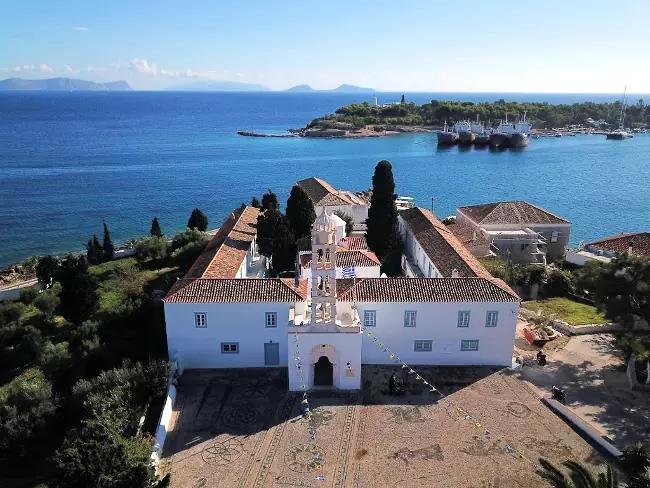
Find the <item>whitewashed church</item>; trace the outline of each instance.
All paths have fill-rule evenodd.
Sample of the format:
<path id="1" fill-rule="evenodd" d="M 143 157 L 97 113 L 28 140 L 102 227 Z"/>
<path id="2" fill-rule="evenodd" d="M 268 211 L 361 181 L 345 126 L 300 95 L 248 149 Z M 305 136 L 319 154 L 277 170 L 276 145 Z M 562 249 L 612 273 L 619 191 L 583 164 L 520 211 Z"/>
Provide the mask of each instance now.
<path id="1" fill-rule="evenodd" d="M 432 213 L 425 209 L 415 207 L 399 212 L 400 229 L 406 244 L 403 259 L 405 278 L 382 278 L 378 258 L 368 250 L 363 237 L 345 236 L 345 222 L 321 205 L 312 229 L 311 241 L 299 242 L 297 259 L 301 273 L 294 279 L 264 278 L 266 259 L 258 253 L 255 224 L 260 210 L 244 206 L 233 212 L 183 279 L 178 280 L 164 299 L 169 355 L 184 369 L 209 368 L 285 367 L 294 365 L 297 335 L 303 375 L 299 378 L 295 367 L 288 367 L 290 391 L 299 390 L 302 380 L 308 389 L 318 385 L 342 389 L 359 389 L 362 364 L 395 364 L 382 348 L 377 346 L 376 338 L 409 365 L 511 365 L 520 298 L 502 281 L 492 277 L 472 255 Z"/>

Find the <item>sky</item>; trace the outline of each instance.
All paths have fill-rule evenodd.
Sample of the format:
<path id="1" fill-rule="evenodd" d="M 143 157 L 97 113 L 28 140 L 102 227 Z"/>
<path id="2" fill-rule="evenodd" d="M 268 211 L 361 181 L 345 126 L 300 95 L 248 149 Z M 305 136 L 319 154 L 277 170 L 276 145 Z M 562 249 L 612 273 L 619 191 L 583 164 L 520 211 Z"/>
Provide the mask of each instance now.
<path id="1" fill-rule="evenodd" d="M 435 92 L 621 93 L 625 85 L 631 93 L 650 93 L 650 0 L 598 0 L 490 1 L 408 0 L 401 2 L 355 0 L 316 2 L 292 0 L 192 0 L 185 2 L 161 0 L 96 1 L 62 0 L 0 0 L 0 79 L 15 77 L 34 79 L 62 76 L 98 81 L 127 80 L 135 89 L 154 90 L 204 80 L 226 80 L 260 84 L 279 90 L 305 83 L 322 90 L 345 83 L 374 88 L 378 91 Z"/>

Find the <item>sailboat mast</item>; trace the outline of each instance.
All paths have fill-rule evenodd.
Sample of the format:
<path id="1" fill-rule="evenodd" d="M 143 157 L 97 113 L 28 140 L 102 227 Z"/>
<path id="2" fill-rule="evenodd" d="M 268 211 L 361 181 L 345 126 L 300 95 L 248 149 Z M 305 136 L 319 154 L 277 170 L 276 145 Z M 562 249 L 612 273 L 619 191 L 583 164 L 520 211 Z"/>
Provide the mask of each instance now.
<path id="1" fill-rule="evenodd" d="M 621 106 L 621 112 L 619 120 L 619 126 L 620 130 L 624 130 L 624 122 L 626 107 L 626 87 L 625 85 L 623 98 Z"/>

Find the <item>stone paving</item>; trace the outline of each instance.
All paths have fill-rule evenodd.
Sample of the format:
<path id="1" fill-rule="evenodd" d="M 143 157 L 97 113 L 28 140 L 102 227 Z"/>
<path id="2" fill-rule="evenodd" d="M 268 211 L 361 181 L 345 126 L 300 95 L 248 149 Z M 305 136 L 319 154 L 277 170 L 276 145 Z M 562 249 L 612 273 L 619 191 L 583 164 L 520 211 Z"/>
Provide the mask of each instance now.
<path id="1" fill-rule="evenodd" d="M 318 488 L 401 487 L 434 487 L 493 488 L 544 486 L 534 470 L 538 457 L 545 456 L 558 463 L 569 458 L 594 462 L 593 450 L 567 426 L 543 406 L 534 390 L 509 372 L 465 371 L 459 368 L 417 368 L 419 373 L 434 383 L 438 382 L 449 396 L 437 402 L 439 395 L 426 390 L 403 370 L 368 366 L 363 372 L 364 389 L 359 392 L 317 391 L 308 394 L 316 430 L 316 441 L 309 443 L 306 420 L 300 415 L 300 396 L 286 392 L 286 371 L 252 370 L 189 372 L 181 378 L 173 428 L 165 445 L 163 469 L 171 472 L 173 488 L 231 487 L 256 488 L 301 486 Z M 406 393 L 392 398 L 386 391 L 387 379 L 392 371 L 408 380 Z M 471 378 L 471 384 L 461 385 L 462 378 Z"/>

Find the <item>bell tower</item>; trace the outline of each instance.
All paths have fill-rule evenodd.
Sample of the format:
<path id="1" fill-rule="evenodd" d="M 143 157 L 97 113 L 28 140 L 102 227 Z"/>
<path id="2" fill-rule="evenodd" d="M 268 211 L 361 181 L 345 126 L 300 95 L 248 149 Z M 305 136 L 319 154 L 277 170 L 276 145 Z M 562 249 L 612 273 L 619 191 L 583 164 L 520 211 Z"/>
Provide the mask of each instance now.
<path id="1" fill-rule="evenodd" d="M 322 324 L 335 323 L 336 317 L 336 249 L 335 223 L 323 208 L 320 215 L 316 219 L 312 227 L 312 248 L 311 271 L 312 280 L 311 293 L 311 324 Z"/>

